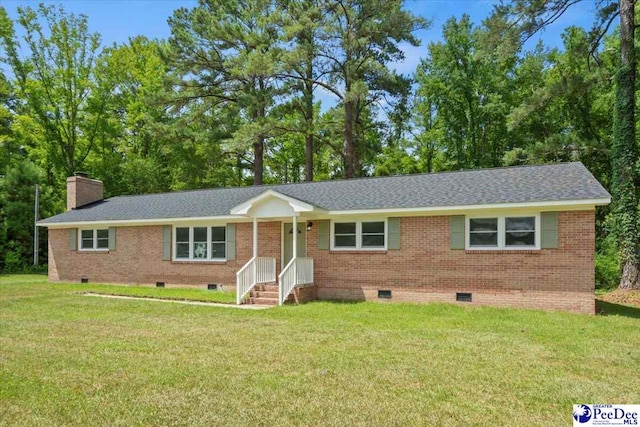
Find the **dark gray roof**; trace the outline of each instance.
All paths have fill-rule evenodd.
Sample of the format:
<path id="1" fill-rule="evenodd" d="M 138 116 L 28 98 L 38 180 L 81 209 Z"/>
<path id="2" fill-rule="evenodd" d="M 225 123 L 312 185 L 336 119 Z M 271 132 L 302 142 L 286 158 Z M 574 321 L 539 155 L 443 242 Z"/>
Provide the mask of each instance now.
<path id="1" fill-rule="evenodd" d="M 66 222 L 177 218 L 222 216 L 229 215 L 232 208 L 270 189 L 327 210 L 333 211 L 371 209 L 448 207 L 475 205 L 602 199 L 611 196 L 580 162 L 549 165 L 500 168 L 453 172 L 331 181 L 252 187 L 224 188 L 132 196 L 115 197 L 43 220 L 42 225 Z"/>

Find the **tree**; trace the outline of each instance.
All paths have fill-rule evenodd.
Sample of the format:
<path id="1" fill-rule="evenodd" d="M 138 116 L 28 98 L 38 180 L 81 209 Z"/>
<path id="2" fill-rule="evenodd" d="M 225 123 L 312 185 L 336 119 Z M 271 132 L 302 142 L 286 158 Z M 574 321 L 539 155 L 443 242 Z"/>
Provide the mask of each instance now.
<path id="1" fill-rule="evenodd" d="M 321 77 L 315 82 L 336 97 L 343 112 L 343 143 L 340 152 L 344 160 L 344 177 L 351 178 L 362 174 L 362 156 L 365 149 L 364 127 L 359 126 L 365 122 L 363 114 L 366 110 L 371 110 L 386 94 L 392 96 L 397 93 L 395 89 L 399 86 L 408 84 L 408 80 L 390 71 L 388 67 L 389 62 L 404 60 L 404 53 L 398 44 L 405 42 L 415 46 L 419 45 L 419 41 L 412 33 L 417 30 L 428 27 L 428 22 L 403 9 L 401 0 L 337 0 L 325 3 L 323 25 L 320 29 L 318 36 L 321 43 L 318 55 L 322 58 L 323 66 Z"/>
<path id="2" fill-rule="evenodd" d="M 55 212 L 55 208 L 50 189 L 44 183 L 44 173 L 28 160 L 24 159 L 16 162 L 8 169 L 5 176 L 0 176 L 0 251 L 4 254 L 0 259 L 0 271 L 13 272 L 20 271 L 29 266 L 33 257 L 34 208 L 35 184 L 40 184 L 40 212 L 42 217 L 50 216 Z M 41 245 L 39 255 L 43 259 L 46 255 L 46 245 Z"/>
<path id="3" fill-rule="evenodd" d="M 440 128 L 441 132 L 430 134 L 444 138 L 436 144 L 443 148 L 452 168 L 490 167 L 499 165 L 504 151 L 513 140 L 507 129 L 505 118 L 508 112 L 513 84 L 510 78 L 512 61 L 497 62 L 492 55 L 483 52 L 480 40 L 482 30 L 473 27 L 469 16 L 465 14 L 459 21 L 454 18 L 449 19 L 443 27 L 443 41 L 429 44 L 429 58 L 421 61 L 416 74 L 418 102 L 416 107 L 419 115 L 423 115 L 422 124 L 425 129 Z"/>
<path id="4" fill-rule="evenodd" d="M 18 8 L 18 21 L 26 33 L 22 38 L 24 45 L 20 44 L 14 32 L 13 24 L 4 9 L 0 7 L 0 40 L 6 52 L 6 61 L 10 65 L 15 77 L 15 84 L 19 97 L 28 105 L 29 115 L 40 132 L 38 146 L 45 150 L 46 164 L 50 164 L 56 171 L 68 176 L 83 168 L 85 161 L 97 144 L 106 114 L 105 108 L 110 91 L 98 91 L 100 76 L 95 73 L 95 63 L 101 40 L 97 33 L 89 33 L 86 16 L 67 15 L 61 7 L 39 5 L 37 11 L 30 8 Z"/>
<path id="5" fill-rule="evenodd" d="M 0 71 L 0 176 L 4 174 L 9 166 L 16 157 L 23 155 L 16 142 L 12 128 L 12 124 L 16 114 L 16 100 L 12 87 L 2 71 Z"/>
<path id="6" fill-rule="evenodd" d="M 616 77 L 616 95 L 612 158 L 613 162 L 613 178 L 614 212 L 619 244 L 623 263 L 620 289 L 640 288 L 640 161 L 635 134 L 636 127 L 635 118 L 636 66 L 634 29 L 634 0 L 620 0 L 620 64 Z"/>
<path id="7" fill-rule="evenodd" d="M 97 62 L 97 67 L 102 77 L 101 82 L 113 92 L 108 104 L 109 114 L 105 122 L 105 130 L 96 150 L 97 155 L 89 157 L 90 169 L 99 177 L 109 177 L 108 186 L 105 191 L 110 194 L 134 194 L 166 191 L 170 190 L 170 174 L 167 169 L 168 161 L 167 157 L 172 141 L 167 136 L 166 128 L 171 122 L 159 95 L 164 89 L 165 78 L 167 67 L 160 53 L 165 43 L 138 36 L 121 45 L 116 45 L 104 49 Z"/>
<path id="8" fill-rule="evenodd" d="M 518 104 L 513 106 L 508 117 L 509 129 L 519 142 L 513 151 L 506 154 L 505 165 L 523 163 L 544 163 L 566 161 L 582 161 L 606 187 L 610 186 L 611 160 L 610 156 L 612 119 L 610 109 L 613 93 L 610 83 L 613 74 L 609 65 L 611 53 L 605 52 L 601 54 L 600 65 L 589 67 L 587 59 L 591 48 L 586 30 L 576 27 L 568 27 L 562 35 L 564 50 L 555 49 L 544 51 L 541 45 L 527 55 L 516 70 L 516 88 Z M 606 51 L 614 50 L 609 37 L 605 41 Z"/>
<path id="9" fill-rule="evenodd" d="M 273 2 L 266 0 L 234 1 L 200 0 L 198 6 L 190 10 L 184 8 L 178 9 L 168 21 L 171 28 L 168 53 L 171 69 L 178 78 L 174 83 L 177 94 L 173 101 L 177 108 L 204 107 L 212 111 L 222 104 L 234 104 L 242 119 L 228 145 L 231 150 L 240 151 L 250 146 L 253 153 L 253 172 L 255 185 L 262 184 L 265 143 L 273 130 L 275 121 L 271 113 L 276 100 L 281 93 L 275 77 L 280 52 L 277 45 L 280 30 L 269 17 L 273 12 Z"/>
<path id="10" fill-rule="evenodd" d="M 639 150 L 635 135 L 635 93 L 636 89 L 635 24 L 634 0 L 618 0 L 620 1 L 599 2 L 594 26 L 590 34 L 591 47 L 590 54 L 595 61 L 599 61 L 597 49 L 600 42 L 616 18 L 620 16 L 620 62 L 615 78 L 615 96 L 612 153 L 612 182 L 614 222 L 619 246 L 623 273 L 620 282 L 620 289 L 640 288 L 640 167 Z M 495 8 L 494 17 L 503 17 L 491 19 L 494 33 L 512 39 L 515 31 L 519 33 L 521 43 L 557 19 L 580 0 L 551 0 L 535 2 L 524 0 L 514 0 L 502 3 Z"/>
<path id="11" fill-rule="evenodd" d="M 285 49 L 282 56 L 284 77 L 294 93 L 290 105 L 294 111 L 298 112 L 303 119 L 298 127 L 299 131 L 304 134 L 305 158 L 305 181 L 313 181 L 314 173 L 314 160 L 316 124 L 315 117 L 317 113 L 314 98 L 314 91 L 317 86 L 316 81 L 321 78 L 319 62 L 318 32 L 322 24 L 321 2 L 317 0 L 286 0 L 281 3 L 282 13 L 283 39 L 284 45 L 291 45 L 291 49 Z"/>
<path id="12" fill-rule="evenodd" d="M 291 131 L 272 137 L 269 145 L 265 162 L 266 169 L 268 172 L 267 182 L 280 183 L 288 183 L 299 182 L 303 180 L 308 180 L 306 159 L 307 141 L 308 133 L 298 131 L 298 129 L 305 130 L 307 124 L 306 117 L 300 114 L 297 110 L 288 105 L 283 105 L 284 108 L 292 111 L 283 115 L 281 126 Z"/>

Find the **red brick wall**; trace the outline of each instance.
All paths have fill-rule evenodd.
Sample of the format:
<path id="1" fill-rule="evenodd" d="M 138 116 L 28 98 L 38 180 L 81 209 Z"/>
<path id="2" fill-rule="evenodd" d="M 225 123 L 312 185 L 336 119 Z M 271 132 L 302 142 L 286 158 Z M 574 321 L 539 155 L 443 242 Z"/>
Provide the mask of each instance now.
<path id="1" fill-rule="evenodd" d="M 317 226 L 308 235 L 308 255 L 314 258 L 314 275 L 320 299 L 344 299 L 377 300 L 378 289 L 392 290 L 392 299 L 380 301 L 455 302 L 456 292 L 472 292 L 473 304 L 563 310 L 594 314 L 594 264 L 595 244 L 594 211 L 559 212 L 559 244 L 557 249 L 545 249 L 537 251 L 470 251 L 450 249 L 449 217 L 407 217 L 401 219 L 401 249 L 382 252 L 361 251 L 355 252 L 317 250 Z"/>
<path id="2" fill-rule="evenodd" d="M 470 251 L 449 249 L 449 217 L 408 217 L 401 220 L 401 249 L 382 252 L 325 251 L 317 249 L 317 226 L 307 233 L 307 255 L 314 258 L 316 289 L 305 290 L 299 297 L 305 300 L 316 295 L 321 299 L 377 300 L 378 289 L 392 289 L 392 301 L 428 302 L 432 301 L 455 302 L 455 292 L 472 292 L 473 304 L 563 310 L 586 313 L 594 313 L 594 270 L 595 236 L 593 211 L 559 212 L 559 248 L 536 251 Z M 208 283 L 221 283 L 228 289 L 235 289 L 235 274 L 251 257 L 252 223 L 237 224 L 237 260 L 224 263 L 176 262 L 162 260 L 162 226 L 117 227 L 117 249 L 109 253 L 76 252 L 68 249 L 68 230 L 49 230 L 49 276 L 52 281 L 77 281 L 86 276 L 91 282 L 132 283 L 154 283 L 159 280 L 171 285 L 204 285 Z M 276 256 L 278 273 L 280 269 L 281 243 L 281 222 L 268 222 L 259 225 L 259 256 Z"/>
<path id="3" fill-rule="evenodd" d="M 87 178 L 80 176 L 67 177 L 67 210 L 74 209 L 96 201 L 103 200 L 103 183 L 100 181 Z"/>
<path id="4" fill-rule="evenodd" d="M 95 252 L 69 251 L 69 229 L 49 229 L 49 280 L 54 281 L 66 281 L 79 282 L 81 278 L 86 277 L 92 282 L 142 284 L 155 284 L 155 282 L 165 282 L 167 286 L 176 285 L 205 285 L 209 283 L 222 283 L 225 289 L 235 290 L 236 272 L 252 257 L 252 223 L 238 223 L 236 227 L 236 260 L 225 262 L 206 262 L 162 261 L 163 248 L 162 244 L 163 226 L 116 227 L 116 251 Z M 279 222 L 259 223 L 259 248 L 258 255 L 276 257 L 278 270 L 280 265 L 281 242 L 280 237 L 281 231 Z"/>

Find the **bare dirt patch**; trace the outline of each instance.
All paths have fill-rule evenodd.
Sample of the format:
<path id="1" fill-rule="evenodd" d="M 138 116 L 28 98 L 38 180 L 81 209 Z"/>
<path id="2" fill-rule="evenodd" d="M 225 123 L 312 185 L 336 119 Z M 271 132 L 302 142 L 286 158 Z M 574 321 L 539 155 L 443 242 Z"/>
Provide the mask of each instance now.
<path id="1" fill-rule="evenodd" d="M 640 290 L 618 290 L 613 291 L 606 294 L 600 295 L 597 299 L 610 303 L 626 305 L 635 307 L 640 308 Z"/>

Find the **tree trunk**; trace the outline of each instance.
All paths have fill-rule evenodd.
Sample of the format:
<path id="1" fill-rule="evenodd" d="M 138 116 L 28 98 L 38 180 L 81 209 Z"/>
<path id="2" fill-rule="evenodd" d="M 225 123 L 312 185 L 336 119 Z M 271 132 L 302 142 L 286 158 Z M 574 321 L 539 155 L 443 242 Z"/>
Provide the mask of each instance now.
<path id="1" fill-rule="evenodd" d="M 242 163 L 242 158 L 240 154 L 237 154 L 236 159 L 237 178 L 237 182 L 236 186 L 241 186 L 243 181 L 243 169 L 244 167 Z"/>
<path id="2" fill-rule="evenodd" d="M 354 127 L 355 113 L 354 115 L 355 103 L 353 100 L 346 100 L 344 103 L 345 114 L 344 133 L 344 152 L 345 174 L 345 178 L 355 178 L 355 142 Z"/>
<path id="3" fill-rule="evenodd" d="M 629 260 L 624 263 L 619 288 L 622 289 L 640 289 L 640 269 L 638 264 L 630 260 Z"/>
<path id="4" fill-rule="evenodd" d="M 259 135 L 253 145 L 254 157 L 254 166 L 253 170 L 254 174 L 254 185 L 262 185 L 263 181 L 263 165 L 264 143 L 265 139 L 263 135 Z"/>
<path id="5" fill-rule="evenodd" d="M 305 163 L 305 181 L 313 181 L 313 171 L 314 163 L 313 159 L 314 149 L 314 136 L 312 132 L 307 131 L 306 139 L 305 144 L 305 156 L 306 154 Z"/>
<path id="6" fill-rule="evenodd" d="M 305 82 L 305 118 L 306 124 L 305 147 L 305 181 L 313 181 L 314 155 L 314 116 L 313 93 L 313 86 L 310 81 L 313 76 L 313 71 L 311 67 L 308 67 L 307 72 L 307 77 L 309 80 Z"/>
<path id="7" fill-rule="evenodd" d="M 264 158 L 264 145 L 266 138 L 264 133 L 264 125 L 266 114 L 266 109 L 264 97 L 264 93 L 265 87 L 263 78 L 258 78 L 257 105 L 254 123 L 257 122 L 261 124 L 260 134 L 257 136 L 253 145 L 254 157 L 254 185 L 262 185 L 263 181 L 263 174 L 264 168 L 263 164 Z"/>
<path id="8" fill-rule="evenodd" d="M 635 167 L 638 161 L 638 152 L 635 139 L 635 68 L 634 35 L 634 9 L 633 0 L 620 0 L 620 44 L 621 58 L 620 67 L 616 76 L 616 95 L 614 129 L 612 152 L 612 161 L 613 173 L 612 186 L 614 201 L 614 214 L 623 270 L 619 287 L 623 289 L 640 288 L 639 284 L 638 273 L 640 262 L 640 234 L 638 212 L 638 193 Z"/>

